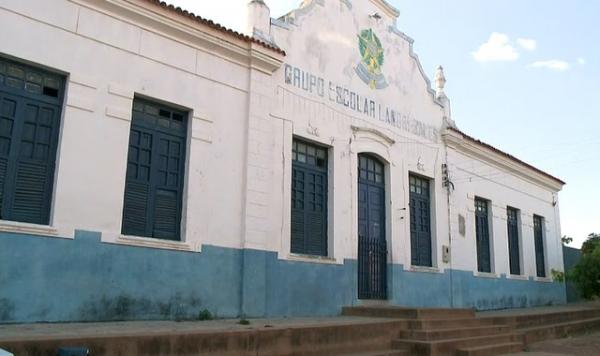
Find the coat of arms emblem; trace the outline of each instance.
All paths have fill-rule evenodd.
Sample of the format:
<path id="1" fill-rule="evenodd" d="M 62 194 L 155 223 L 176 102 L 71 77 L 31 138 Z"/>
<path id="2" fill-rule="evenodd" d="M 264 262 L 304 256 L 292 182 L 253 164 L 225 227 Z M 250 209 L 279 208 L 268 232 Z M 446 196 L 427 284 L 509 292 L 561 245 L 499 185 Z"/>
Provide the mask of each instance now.
<path id="1" fill-rule="evenodd" d="M 388 84 L 382 72 L 382 68 L 384 61 L 384 51 L 381 42 L 372 29 L 367 29 L 362 31 L 358 36 L 359 49 L 361 56 L 361 61 L 355 69 L 358 76 L 373 89 L 381 89 L 386 88 Z"/>

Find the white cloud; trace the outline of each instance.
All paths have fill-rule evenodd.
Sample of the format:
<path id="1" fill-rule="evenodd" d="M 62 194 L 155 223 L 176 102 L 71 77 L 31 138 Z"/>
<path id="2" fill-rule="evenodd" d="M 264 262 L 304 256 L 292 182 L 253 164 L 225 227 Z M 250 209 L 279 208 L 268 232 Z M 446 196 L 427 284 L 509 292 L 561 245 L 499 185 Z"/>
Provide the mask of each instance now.
<path id="1" fill-rule="evenodd" d="M 499 61 L 514 61 L 519 58 L 519 54 L 515 48 L 510 43 L 509 37 L 505 34 L 493 32 L 487 42 L 483 43 L 478 50 L 471 53 L 471 54 L 475 60 L 480 62 Z"/>
<path id="2" fill-rule="evenodd" d="M 570 65 L 567 61 L 552 59 L 554 60 L 537 61 L 530 64 L 530 67 L 537 68 L 543 68 L 558 71 L 565 71 L 570 69 Z"/>
<path id="3" fill-rule="evenodd" d="M 522 48 L 528 51 L 534 51 L 537 47 L 537 43 L 535 40 L 531 39 L 522 38 L 518 38 L 517 41 L 518 45 Z"/>
<path id="4" fill-rule="evenodd" d="M 581 65 L 585 65 L 586 63 L 586 62 L 585 58 L 581 57 L 580 56 L 577 60 L 577 63 Z"/>

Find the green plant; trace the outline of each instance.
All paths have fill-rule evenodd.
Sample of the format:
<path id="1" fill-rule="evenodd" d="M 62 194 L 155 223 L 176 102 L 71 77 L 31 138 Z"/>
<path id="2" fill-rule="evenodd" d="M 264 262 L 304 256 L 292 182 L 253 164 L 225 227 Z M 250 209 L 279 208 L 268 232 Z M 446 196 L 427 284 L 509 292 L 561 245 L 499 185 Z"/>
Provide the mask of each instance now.
<path id="1" fill-rule="evenodd" d="M 210 311 L 206 310 L 208 309 L 204 309 L 200 311 L 198 315 L 198 320 L 202 320 L 200 321 L 207 320 L 213 320 L 214 318 Z"/>
<path id="2" fill-rule="evenodd" d="M 561 238 L 562 243 L 565 245 L 566 245 L 570 244 L 573 240 L 573 238 L 571 237 L 569 237 L 565 235 Z"/>
<path id="3" fill-rule="evenodd" d="M 241 325 L 249 325 L 250 323 L 250 321 L 246 319 L 240 319 L 238 323 Z"/>
<path id="4" fill-rule="evenodd" d="M 600 234 L 590 234 L 587 241 L 583 245 L 581 250 L 582 254 L 581 258 L 569 274 L 569 280 L 572 280 L 577 286 L 582 297 L 588 299 L 592 299 L 600 297 Z"/>
<path id="5" fill-rule="evenodd" d="M 561 282 L 561 283 L 565 281 L 565 273 L 561 271 L 553 269 L 552 268 L 551 273 L 553 281 L 557 282 Z"/>
<path id="6" fill-rule="evenodd" d="M 596 247 L 600 245 L 600 234 L 594 233 L 592 233 L 588 235 L 588 239 L 584 242 L 581 248 L 582 255 L 588 254 L 593 252 L 594 251 Z"/>

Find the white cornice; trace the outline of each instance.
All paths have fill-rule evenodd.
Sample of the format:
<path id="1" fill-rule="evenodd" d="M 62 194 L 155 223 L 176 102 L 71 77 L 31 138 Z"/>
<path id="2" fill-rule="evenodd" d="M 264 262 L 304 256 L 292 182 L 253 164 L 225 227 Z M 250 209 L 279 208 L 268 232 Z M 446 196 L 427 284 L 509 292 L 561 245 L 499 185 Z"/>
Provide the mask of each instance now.
<path id="1" fill-rule="evenodd" d="M 465 155 L 491 165 L 501 170 L 507 171 L 512 174 L 532 183 L 555 192 L 559 192 L 562 188 L 563 184 L 539 172 L 524 164 L 518 162 L 485 146 L 466 138 L 460 133 L 453 130 L 446 130 L 442 135 L 447 147 L 451 148 Z"/>
<path id="2" fill-rule="evenodd" d="M 284 55 L 263 47 L 256 43 L 237 38 L 177 14 L 167 12 L 145 1 L 133 0 L 106 0 L 102 1 L 88 0 L 69 0 L 75 3 L 88 7 L 149 31 L 159 34 L 165 37 L 249 68 L 254 68 L 271 73 L 283 63 Z"/>

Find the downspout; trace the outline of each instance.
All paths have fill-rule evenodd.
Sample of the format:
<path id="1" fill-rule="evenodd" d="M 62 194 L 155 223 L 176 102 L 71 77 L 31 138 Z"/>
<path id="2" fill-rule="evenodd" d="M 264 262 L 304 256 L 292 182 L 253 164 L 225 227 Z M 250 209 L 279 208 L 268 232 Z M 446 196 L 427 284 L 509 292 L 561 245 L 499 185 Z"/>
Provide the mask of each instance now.
<path id="1" fill-rule="evenodd" d="M 450 300 L 450 305 L 453 309 L 455 305 L 454 299 L 452 257 L 453 252 L 452 252 L 451 207 L 451 201 L 450 196 L 451 192 L 450 187 L 454 188 L 454 184 L 449 180 L 448 163 L 448 149 L 447 145 L 444 145 L 444 151 L 445 161 L 442 165 L 442 175 L 443 185 L 446 189 L 447 205 L 448 242 L 448 256 L 447 261 L 449 272 L 449 280 L 450 284 L 449 288 Z M 450 102 L 444 91 L 446 80 L 442 66 L 439 66 L 436 71 L 435 77 L 436 91 L 436 98 L 443 106 L 443 124 L 444 128 L 457 126 L 451 118 Z"/>

